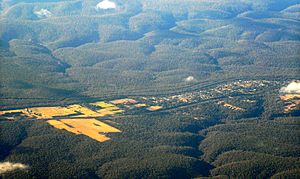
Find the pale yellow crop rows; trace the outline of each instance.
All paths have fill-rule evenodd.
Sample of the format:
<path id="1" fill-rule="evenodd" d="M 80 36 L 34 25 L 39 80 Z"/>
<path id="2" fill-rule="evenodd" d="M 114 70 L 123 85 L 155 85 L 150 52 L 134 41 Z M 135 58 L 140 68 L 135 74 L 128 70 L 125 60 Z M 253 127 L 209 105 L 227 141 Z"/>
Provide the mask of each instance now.
<path id="1" fill-rule="evenodd" d="M 103 134 L 104 133 L 115 133 L 122 132 L 118 129 L 113 127 L 106 124 L 95 119 L 91 118 L 92 119 L 71 119 L 55 120 L 51 120 L 47 121 L 50 125 L 58 129 L 63 129 L 78 135 L 78 134 L 82 134 L 87 136 L 100 142 L 103 142 L 108 140 L 111 139 Z"/>

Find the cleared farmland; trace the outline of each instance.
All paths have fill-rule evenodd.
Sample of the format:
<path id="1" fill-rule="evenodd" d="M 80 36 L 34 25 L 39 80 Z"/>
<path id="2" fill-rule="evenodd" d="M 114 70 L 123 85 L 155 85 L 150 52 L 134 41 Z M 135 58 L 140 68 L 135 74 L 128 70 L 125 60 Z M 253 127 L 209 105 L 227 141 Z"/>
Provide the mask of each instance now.
<path id="1" fill-rule="evenodd" d="M 100 142 L 104 142 L 108 140 L 110 140 L 111 139 L 104 134 L 102 133 L 116 133 L 121 132 L 119 129 L 115 128 L 95 119 L 91 118 L 89 119 L 72 119 L 52 120 L 48 120 L 47 122 L 52 126 L 58 129 L 66 130 L 67 131 L 73 133 L 77 135 L 81 134 L 89 137 Z"/>
<path id="2" fill-rule="evenodd" d="M 63 107 L 59 106 L 55 107 L 38 107 L 12 110 L 0 111 L 0 116 L 4 117 L 9 115 L 10 119 L 14 116 L 16 121 L 19 117 L 23 117 L 31 119 L 43 119 L 64 118 L 87 118 L 91 117 L 95 118 L 98 117 L 102 117 L 110 115 L 114 115 L 116 114 L 126 112 L 117 106 L 113 104 L 102 101 L 98 101 L 100 102 L 90 103 L 90 105 L 95 106 L 99 108 L 98 110 L 93 110 L 87 107 L 77 104 L 75 104 Z M 123 99 L 118 100 L 123 102 Z"/>
<path id="3" fill-rule="evenodd" d="M 112 104 L 130 104 L 137 103 L 137 101 L 133 99 L 126 98 L 124 99 L 120 99 L 111 101 Z"/>
<path id="4" fill-rule="evenodd" d="M 147 108 L 149 111 L 156 111 L 163 108 L 162 106 L 151 106 Z"/>
<path id="5" fill-rule="evenodd" d="M 19 113 L 22 116 L 29 117 L 27 118 L 45 119 L 54 118 L 52 117 L 61 116 L 74 115 L 79 114 L 79 111 L 74 110 L 73 108 L 63 107 L 40 107 L 38 108 L 29 108 L 13 110 L 1 111 L 0 114 L 2 115 L 15 114 Z"/>

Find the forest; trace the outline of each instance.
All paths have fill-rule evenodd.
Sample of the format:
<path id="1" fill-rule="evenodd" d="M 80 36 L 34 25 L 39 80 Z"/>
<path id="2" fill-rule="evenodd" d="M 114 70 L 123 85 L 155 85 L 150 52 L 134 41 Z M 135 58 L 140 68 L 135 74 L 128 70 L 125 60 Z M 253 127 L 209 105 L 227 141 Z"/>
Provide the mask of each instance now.
<path id="1" fill-rule="evenodd" d="M 5 0 L 0 2 L 0 178 L 207 178 L 211 179 L 244 178 L 300 178 L 300 62 L 299 58 L 300 38 L 300 0 L 283 1 L 279 0 L 201 0 L 159 0 L 155 1 L 143 0 L 109 0 L 115 5 L 108 8 L 101 8 L 101 0 Z M 65 108 L 77 104 L 95 111 L 103 109 L 90 104 L 99 101 L 106 101 L 109 105 L 114 100 L 130 98 L 137 100 L 139 105 L 157 106 L 157 110 L 152 111 L 145 107 L 138 108 L 128 104 L 119 105 L 125 111 L 114 115 L 96 116 L 95 119 L 121 131 L 104 135 L 111 139 L 101 143 L 85 135 L 78 135 L 49 125 L 49 120 L 61 120 L 57 117 L 40 119 L 27 117 L 15 118 L 14 114 L 3 116 L 2 111 L 23 109 L 24 111 L 40 107 L 60 107 Z M 296 90 L 285 91 L 292 83 L 298 85 Z M 5 171 L 1 169 L 4 164 L 17 168 Z"/>

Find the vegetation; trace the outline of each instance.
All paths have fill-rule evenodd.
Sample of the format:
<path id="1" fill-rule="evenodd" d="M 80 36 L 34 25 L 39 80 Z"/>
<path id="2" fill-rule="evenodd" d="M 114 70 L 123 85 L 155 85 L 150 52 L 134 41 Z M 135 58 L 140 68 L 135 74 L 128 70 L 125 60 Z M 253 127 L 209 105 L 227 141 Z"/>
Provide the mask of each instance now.
<path id="1" fill-rule="evenodd" d="M 231 0 L 171 0 L 115 0 L 116 8 L 107 10 L 94 8 L 101 0 L 5 0 L 0 2 L 0 163 L 8 161 L 28 165 L 28 170 L 19 170 L 0 174 L 0 178 L 193 178 L 201 177 L 216 178 L 299 178 L 300 173 L 299 104 L 298 94 L 290 94 L 295 99 L 289 99 L 279 92 L 281 88 L 294 80 L 299 80 L 299 50 L 300 46 L 299 19 L 299 0 L 245 0 L 241 1 Z"/>
<path id="2" fill-rule="evenodd" d="M 230 0 L 223 1 L 199 3 L 195 1 L 189 1 L 181 5 L 182 1 L 174 1 L 170 2 L 162 0 L 158 2 L 159 6 L 147 1 L 117 1 L 119 8 L 115 10 L 97 12 L 93 7 L 98 3 L 95 1 L 25 1 L 5 1 L 1 3 L 3 10 L 0 17 L 1 61 L 1 95 L 11 98 L 1 100 L 2 107 L 13 107 L 37 102 L 24 99 L 33 95 L 40 98 L 54 98 L 58 101 L 68 95 L 68 99 L 76 100 L 78 96 L 104 97 L 104 95 L 115 93 L 126 95 L 140 91 L 156 90 L 164 91 L 174 87 L 179 87 L 187 85 L 183 78 L 193 76 L 197 81 L 191 82 L 222 80 L 254 76 L 267 77 L 271 76 L 283 79 L 287 77 L 295 77 L 299 74 L 298 51 L 300 34 L 297 32 L 298 26 L 294 16 L 297 1 L 282 2 L 278 1 L 248 1 L 237 3 Z M 50 11 L 53 15 L 47 18 L 40 19 L 33 13 L 43 8 Z M 42 103 L 49 103 L 49 99 L 44 99 Z"/>

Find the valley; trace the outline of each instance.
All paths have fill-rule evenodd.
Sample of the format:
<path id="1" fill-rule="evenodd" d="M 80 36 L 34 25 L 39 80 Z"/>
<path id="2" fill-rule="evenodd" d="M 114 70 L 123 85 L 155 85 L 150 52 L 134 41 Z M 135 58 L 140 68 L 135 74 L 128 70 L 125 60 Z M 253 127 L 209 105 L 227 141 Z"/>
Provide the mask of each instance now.
<path id="1" fill-rule="evenodd" d="M 47 107 L 33 107 L 29 108 L 0 111 L 0 120 L 16 121 L 21 120 L 45 120 L 49 124 L 56 128 L 66 130 L 75 134 L 85 134 L 84 132 L 80 131 L 79 126 L 86 128 L 91 132 L 94 131 L 94 135 L 86 134 L 88 136 L 98 141 L 103 142 L 109 139 L 103 135 L 100 137 L 94 137 L 97 133 L 120 132 L 119 130 L 97 120 L 95 118 L 102 120 L 116 116 L 128 115 L 134 115 L 154 112 L 158 113 L 171 111 L 181 107 L 188 107 L 192 105 L 210 102 L 228 111 L 240 113 L 242 115 L 254 113 L 253 108 L 261 99 L 257 99 L 257 96 L 271 89 L 279 89 L 283 84 L 277 81 L 258 80 L 246 81 L 239 80 L 231 82 L 217 85 L 213 88 L 200 90 L 169 96 L 145 97 L 143 96 L 131 98 L 116 99 L 109 101 L 100 101 L 82 104 L 72 104 L 67 106 Z M 295 111 L 299 111 L 299 106 L 300 98 L 298 94 L 284 94 L 280 96 L 278 95 L 278 99 L 284 101 L 284 106 L 281 107 L 285 114 Z M 110 128 L 113 130 L 103 130 L 93 127 L 93 125 L 106 126 L 103 128 Z M 199 117 L 194 117 L 195 120 L 199 120 Z M 68 127 L 69 124 L 72 128 Z"/>
<path id="2" fill-rule="evenodd" d="M 100 179 L 147 178 L 202 178 L 209 179 L 248 178 L 300 178 L 300 65 L 299 61 L 300 37 L 299 0 L 200 0 L 160 0 L 154 1 L 142 0 L 0 0 L 0 178 L 90 178 Z"/>

